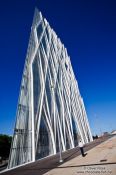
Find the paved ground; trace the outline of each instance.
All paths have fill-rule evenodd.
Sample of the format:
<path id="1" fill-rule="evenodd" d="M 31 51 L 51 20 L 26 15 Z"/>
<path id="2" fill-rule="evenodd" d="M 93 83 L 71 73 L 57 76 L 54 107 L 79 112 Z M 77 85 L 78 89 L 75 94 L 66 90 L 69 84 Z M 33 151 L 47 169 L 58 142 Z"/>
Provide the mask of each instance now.
<path id="1" fill-rule="evenodd" d="M 50 171 L 44 174 L 45 175 L 62 175 L 60 174 L 67 175 L 88 175 L 92 174 L 99 175 L 97 174 L 104 175 L 116 175 L 116 136 L 108 140 L 103 143 L 102 143 L 94 148 L 88 151 L 86 157 L 83 158 L 81 155 L 63 164 L 57 168 Z"/>
<path id="2" fill-rule="evenodd" d="M 61 175 L 59 174 L 66 175 L 64 174 L 69 175 L 83 174 L 90 175 L 88 174 L 112 175 L 116 175 L 116 136 L 114 137 L 108 136 L 110 137 L 103 137 L 98 139 L 93 142 L 86 145 L 84 149 L 87 153 L 86 157 L 84 157 L 84 158 L 80 156 L 80 152 L 78 147 L 67 151 L 62 154 L 64 161 L 61 165 L 59 162 L 59 154 L 52 156 L 49 157 L 24 166 L 7 172 L 1 173 L 4 175 L 43 175 L 41 174 L 50 175 Z"/>

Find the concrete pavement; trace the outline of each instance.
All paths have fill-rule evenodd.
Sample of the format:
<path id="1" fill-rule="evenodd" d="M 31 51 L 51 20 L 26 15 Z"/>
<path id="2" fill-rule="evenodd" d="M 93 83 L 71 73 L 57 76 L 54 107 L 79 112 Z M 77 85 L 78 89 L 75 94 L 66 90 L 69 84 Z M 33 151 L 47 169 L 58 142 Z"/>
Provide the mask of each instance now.
<path id="1" fill-rule="evenodd" d="M 97 146 L 92 149 L 88 151 L 87 150 L 87 155 L 84 157 L 81 156 L 81 155 L 67 162 L 52 170 L 44 174 L 45 175 L 77 175 L 75 174 L 82 175 L 88 175 L 92 174 L 103 175 L 116 175 L 116 136 L 113 137 Z"/>
<path id="2" fill-rule="evenodd" d="M 115 170 L 116 164 L 116 144 L 115 146 L 116 140 L 116 135 L 115 137 L 109 136 L 105 137 L 102 137 L 90 143 L 85 145 L 85 151 L 89 154 L 85 157 L 84 158 L 80 156 L 80 151 L 78 147 L 74 148 L 75 149 L 68 150 L 62 153 L 62 158 L 63 156 L 64 163 L 60 164 L 59 161 L 59 154 L 54 155 L 28 164 L 21 167 L 18 167 L 14 169 L 4 172 L 1 173 L 4 175 L 44 175 L 42 174 L 49 175 L 61 175 L 59 174 L 66 175 L 72 175 L 81 174 L 81 175 L 89 173 L 89 174 L 93 174 L 97 173 L 97 175 L 101 173 L 103 173 L 100 175 L 116 175 L 116 168 Z M 106 169 L 109 168 L 108 170 Z"/>

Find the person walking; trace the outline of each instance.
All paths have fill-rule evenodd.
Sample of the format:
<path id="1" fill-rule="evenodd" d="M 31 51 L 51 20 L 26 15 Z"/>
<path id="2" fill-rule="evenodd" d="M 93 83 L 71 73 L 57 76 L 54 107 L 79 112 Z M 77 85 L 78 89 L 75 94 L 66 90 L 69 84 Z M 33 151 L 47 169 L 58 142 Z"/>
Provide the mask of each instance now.
<path id="1" fill-rule="evenodd" d="M 79 146 L 81 153 L 82 156 L 84 157 L 85 156 L 83 146 L 84 146 L 81 140 L 79 142 Z"/>

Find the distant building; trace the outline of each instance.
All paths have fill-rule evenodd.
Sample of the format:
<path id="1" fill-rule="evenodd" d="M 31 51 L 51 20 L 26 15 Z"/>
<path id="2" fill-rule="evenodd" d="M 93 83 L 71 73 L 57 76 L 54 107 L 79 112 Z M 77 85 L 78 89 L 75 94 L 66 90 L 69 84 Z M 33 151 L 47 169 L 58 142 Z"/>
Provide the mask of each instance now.
<path id="1" fill-rule="evenodd" d="M 107 132 L 103 132 L 103 136 L 106 136 L 110 134 Z"/>
<path id="2" fill-rule="evenodd" d="M 112 134 L 116 134 L 116 130 L 114 130 L 110 133 Z"/>
<path id="3" fill-rule="evenodd" d="M 55 154 L 59 151 L 60 147 L 62 151 L 73 148 L 78 144 L 78 139 L 80 139 L 85 143 L 92 141 L 92 137 L 83 101 L 78 88 L 78 84 L 75 78 L 73 70 L 71 65 L 70 58 L 67 53 L 66 49 L 49 24 L 42 16 L 40 12 L 36 9 L 33 21 L 27 54 L 21 84 L 16 117 L 16 122 L 14 132 L 13 140 L 9 159 L 8 168 L 10 168 L 29 162 L 34 161 L 43 157 Z"/>

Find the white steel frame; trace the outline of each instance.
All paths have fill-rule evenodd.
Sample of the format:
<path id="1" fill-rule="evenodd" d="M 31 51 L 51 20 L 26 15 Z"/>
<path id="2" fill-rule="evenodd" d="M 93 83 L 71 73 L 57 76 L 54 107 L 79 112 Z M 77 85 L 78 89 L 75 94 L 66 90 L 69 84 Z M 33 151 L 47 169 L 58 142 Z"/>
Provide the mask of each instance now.
<path id="1" fill-rule="evenodd" d="M 55 154 L 61 150 L 63 151 L 74 148 L 78 144 L 78 140 L 82 139 L 83 143 L 87 143 L 92 141 L 92 136 L 89 125 L 82 97 L 81 97 L 76 79 L 75 78 L 69 57 L 66 49 L 57 36 L 46 20 L 42 16 L 40 12 L 36 9 L 33 21 L 27 54 L 23 74 L 20 91 L 19 99 L 18 103 L 14 133 L 9 160 L 8 168 L 10 168 L 24 164 L 28 162 L 34 161 L 40 158 Z M 75 144 L 74 128 L 74 124 L 76 131 L 76 142 Z"/>

